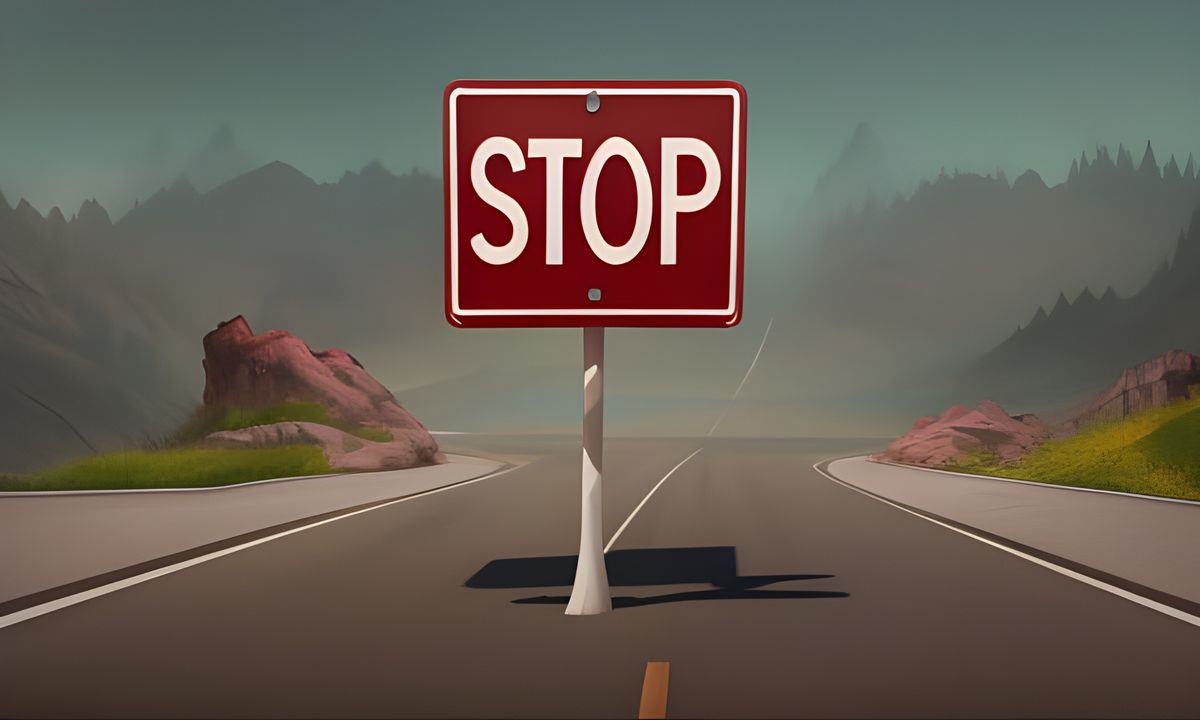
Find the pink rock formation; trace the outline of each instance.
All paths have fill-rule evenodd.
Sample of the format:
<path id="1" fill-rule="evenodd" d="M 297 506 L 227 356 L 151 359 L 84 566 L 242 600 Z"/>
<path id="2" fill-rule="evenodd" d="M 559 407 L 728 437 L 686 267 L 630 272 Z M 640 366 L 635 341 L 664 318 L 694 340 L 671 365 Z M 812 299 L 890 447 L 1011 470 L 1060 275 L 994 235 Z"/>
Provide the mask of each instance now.
<path id="1" fill-rule="evenodd" d="M 908 433 L 896 440 L 876 458 L 880 459 L 918 465 L 943 466 L 976 452 L 988 450 L 1004 462 L 1013 462 L 1021 457 L 1050 434 L 1046 427 L 1033 415 L 1010 416 L 998 405 L 991 401 L 985 401 L 975 408 L 960 405 L 952 406 L 937 417 L 924 417 L 917 420 Z"/>
<path id="2" fill-rule="evenodd" d="M 411 465 L 438 462 L 440 458 L 437 443 L 420 422 L 397 403 L 392 393 L 365 371 L 361 364 L 346 352 L 336 349 L 315 353 L 299 338 L 286 331 L 277 330 L 255 335 L 240 314 L 206 335 L 203 340 L 206 381 L 203 396 L 205 406 L 213 409 L 260 407 L 289 402 L 319 403 L 333 416 L 352 423 L 385 428 L 392 432 L 394 444 L 407 445 L 408 451 L 388 450 L 411 459 Z"/>
<path id="3" fill-rule="evenodd" d="M 1200 357 L 1180 350 L 1173 350 L 1125 370 L 1115 382 L 1095 399 L 1071 422 L 1076 429 L 1094 423 L 1120 420 L 1129 415 L 1151 407 L 1163 406 L 1176 399 L 1188 397 L 1190 386 L 1200 385 Z"/>

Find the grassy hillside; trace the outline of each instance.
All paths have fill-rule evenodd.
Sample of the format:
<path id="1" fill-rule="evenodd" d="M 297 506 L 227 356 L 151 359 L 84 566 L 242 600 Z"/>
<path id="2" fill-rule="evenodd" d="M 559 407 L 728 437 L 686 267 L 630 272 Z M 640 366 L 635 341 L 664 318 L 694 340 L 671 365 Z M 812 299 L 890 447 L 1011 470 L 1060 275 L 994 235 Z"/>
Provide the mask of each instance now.
<path id="1" fill-rule="evenodd" d="M 263 408 L 230 410 L 217 414 L 201 409 L 176 432 L 143 450 L 99 454 L 26 475 L 0 475 L 0 491 L 74 490 L 213 487 L 273 478 L 324 474 L 332 471 L 322 450 L 317 445 L 297 445 L 255 448 L 218 449 L 195 447 L 209 433 L 288 421 L 309 422 L 327 425 L 369 441 L 386 442 L 392 439 L 391 433 L 384 429 L 357 425 L 331 417 L 323 406 L 313 403 L 285 403 Z"/>
<path id="2" fill-rule="evenodd" d="M 182 448 L 109 453 L 91 456 L 41 472 L 22 476 L 0 476 L 0 491 L 125 489 L 182 487 L 193 488 L 220 486 L 266 479 L 329 473 L 331 469 L 321 449 L 315 446 L 294 445 L 281 447 L 242 449 L 208 449 Z"/>
<path id="3" fill-rule="evenodd" d="M 976 456 L 952 468 L 961 471 L 1056 484 L 1200 500 L 1200 396 L 1194 393 L 1190 399 L 1178 401 L 1165 407 L 1149 409 L 1119 422 L 1093 426 L 1072 437 L 1045 442 L 1018 463 L 1005 465 L 988 456 Z"/>
<path id="4" fill-rule="evenodd" d="M 253 426 L 285 422 L 309 422 L 327 425 L 369 441 L 378 442 L 390 442 L 393 438 L 391 433 L 384 429 L 359 425 L 330 417 L 325 407 L 316 403 L 293 402 L 280 404 L 263 408 L 243 409 L 230 409 L 211 426 L 206 433 L 228 430 L 235 430 Z"/>

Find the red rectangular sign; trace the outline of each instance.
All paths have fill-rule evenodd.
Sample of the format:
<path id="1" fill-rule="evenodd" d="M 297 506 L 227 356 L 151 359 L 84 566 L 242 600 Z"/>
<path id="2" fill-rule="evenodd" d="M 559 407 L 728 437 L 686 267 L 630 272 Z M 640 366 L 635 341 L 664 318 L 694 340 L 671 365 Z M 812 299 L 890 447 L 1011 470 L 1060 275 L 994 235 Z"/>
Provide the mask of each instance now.
<path id="1" fill-rule="evenodd" d="M 741 319 L 745 165 L 746 95 L 740 84 L 723 81 L 457 81 L 447 86 L 444 97 L 445 253 L 445 305 L 448 322 L 459 327 L 600 326 L 733 326 Z"/>

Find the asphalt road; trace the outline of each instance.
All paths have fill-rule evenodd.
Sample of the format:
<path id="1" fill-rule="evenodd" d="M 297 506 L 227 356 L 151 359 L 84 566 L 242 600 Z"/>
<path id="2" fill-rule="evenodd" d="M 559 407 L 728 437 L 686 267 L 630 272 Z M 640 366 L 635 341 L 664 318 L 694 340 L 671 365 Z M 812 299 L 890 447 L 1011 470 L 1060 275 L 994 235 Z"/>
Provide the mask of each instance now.
<path id="1" fill-rule="evenodd" d="M 582 618 L 563 616 L 569 586 L 529 584 L 569 582 L 569 558 L 578 543 L 579 454 L 573 443 L 472 439 L 493 452 L 541 458 L 505 475 L 316 527 L 0 630 L 0 716 L 267 716 L 634 717 L 647 660 L 671 661 L 669 717 L 973 717 L 1195 717 L 1200 714 L 1200 629 L 1080 583 L 842 487 L 811 469 L 816 460 L 874 449 L 868 443 L 845 441 L 611 440 L 605 448 L 605 535 L 610 535 L 668 470 L 699 446 L 705 448 L 667 480 L 626 528 L 609 557 L 614 586 L 614 613 Z"/>
<path id="2" fill-rule="evenodd" d="M 4 603 L 91 576 L 139 564 L 273 526 L 331 511 L 437 488 L 492 472 L 501 467 L 498 463 L 466 460 L 410 469 L 250 483 L 239 486 L 182 490 L 178 492 L 106 491 L 76 494 L 50 492 L 31 495 L 12 493 L 0 497 L 0 548 L 23 548 L 13 552 L 0 552 L 0 615 L 4 614 Z"/>

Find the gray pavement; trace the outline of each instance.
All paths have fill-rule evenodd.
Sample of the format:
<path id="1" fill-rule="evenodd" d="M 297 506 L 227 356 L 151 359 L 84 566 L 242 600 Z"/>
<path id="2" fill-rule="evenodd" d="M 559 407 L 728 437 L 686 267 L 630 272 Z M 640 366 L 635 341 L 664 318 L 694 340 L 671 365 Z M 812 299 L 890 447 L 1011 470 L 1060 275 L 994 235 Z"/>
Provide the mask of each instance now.
<path id="1" fill-rule="evenodd" d="M 646 661 L 671 662 L 668 717 L 1196 717 L 1200 707 L 1194 669 L 1200 661 L 1200 630 L 864 496 L 813 471 L 816 461 L 874 450 L 878 443 L 824 440 L 608 440 L 605 455 L 605 535 L 609 537 L 663 475 L 698 446 L 705 448 L 666 481 L 623 532 L 608 559 L 616 611 L 596 617 L 564 616 L 579 528 L 579 450 L 572 442 L 472 438 L 463 441 L 537 458 L 509 473 L 324 524 L 0 630 L 0 716 L 241 717 L 635 717 Z"/>
<path id="2" fill-rule="evenodd" d="M 446 464 L 406 470 L 336 475 L 189 491 L 155 491 L 39 494 L 30 496 L 10 494 L 0 498 L 0 596 L 2 602 L 261 529 L 360 504 L 416 493 L 490 473 L 503 466 L 499 462 L 461 456 Z"/>
<path id="3" fill-rule="evenodd" d="M 831 462 L 827 470 L 843 481 L 895 501 L 924 510 L 1193 602 L 1200 602 L 1200 563 L 1196 560 L 1200 542 L 1200 505 L 973 477 L 879 463 L 858 457 Z"/>

